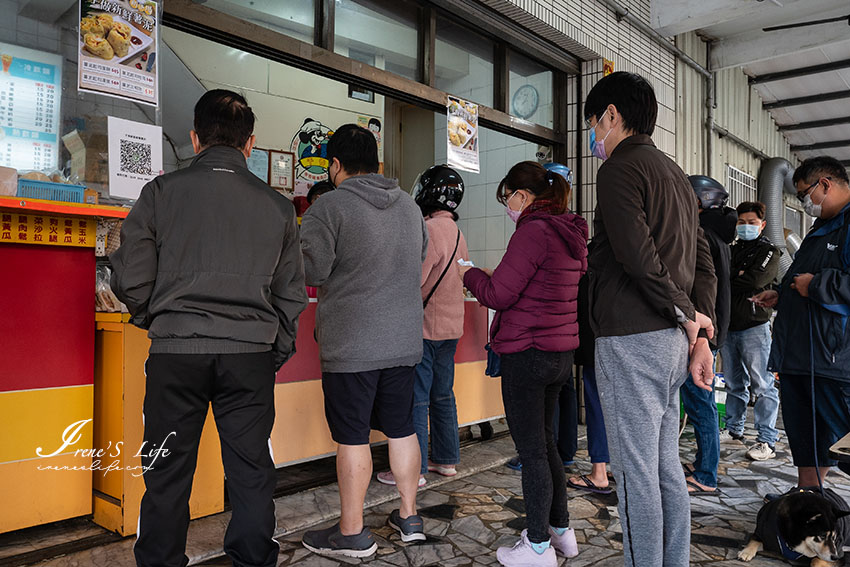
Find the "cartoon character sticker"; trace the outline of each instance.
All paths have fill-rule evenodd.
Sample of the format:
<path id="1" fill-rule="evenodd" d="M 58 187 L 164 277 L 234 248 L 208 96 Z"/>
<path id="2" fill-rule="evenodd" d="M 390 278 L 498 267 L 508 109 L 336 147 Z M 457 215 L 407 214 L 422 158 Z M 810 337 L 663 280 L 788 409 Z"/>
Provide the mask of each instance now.
<path id="1" fill-rule="evenodd" d="M 334 132 L 319 121 L 311 118 L 306 118 L 299 130 L 292 139 L 291 148 L 296 157 L 296 178 L 301 178 L 311 182 L 315 182 L 326 179 L 328 166 L 327 153 L 327 142 Z"/>

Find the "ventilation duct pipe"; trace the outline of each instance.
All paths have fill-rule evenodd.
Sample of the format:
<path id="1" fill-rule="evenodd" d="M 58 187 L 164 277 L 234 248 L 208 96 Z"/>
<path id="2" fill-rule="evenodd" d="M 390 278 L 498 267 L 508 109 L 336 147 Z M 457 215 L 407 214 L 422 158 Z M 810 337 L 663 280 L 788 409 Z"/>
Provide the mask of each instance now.
<path id="1" fill-rule="evenodd" d="M 781 252 L 779 274 L 778 279 L 782 278 L 792 263 L 792 253 L 797 250 L 789 250 L 786 241 L 784 227 L 784 208 L 783 191 L 792 194 L 796 194 L 796 189 L 792 181 L 794 167 L 789 161 L 783 158 L 776 157 L 768 160 L 763 163 L 759 173 L 758 184 L 758 193 L 760 201 L 765 204 L 766 210 L 765 219 L 767 223 L 764 234 Z"/>

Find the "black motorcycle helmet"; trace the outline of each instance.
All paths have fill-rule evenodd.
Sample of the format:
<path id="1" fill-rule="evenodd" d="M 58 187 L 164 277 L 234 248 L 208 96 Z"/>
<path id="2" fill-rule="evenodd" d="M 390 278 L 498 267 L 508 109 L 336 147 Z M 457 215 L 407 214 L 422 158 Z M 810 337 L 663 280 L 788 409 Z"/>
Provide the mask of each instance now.
<path id="1" fill-rule="evenodd" d="M 724 186 L 714 179 L 710 177 L 702 175 L 691 175 L 688 178 L 701 204 L 701 208 L 704 210 L 715 208 L 721 208 L 725 206 L 729 195 Z"/>
<path id="2" fill-rule="evenodd" d="M 460 175 L 453 169 L 444 164 L 430 167 L 419 175 L 414 183 L 413 192 L 414 200 L 426 216 L 437 210 L 443 210 L 455 213 L 462 200 L 464 193 L 464 182 Z"/>

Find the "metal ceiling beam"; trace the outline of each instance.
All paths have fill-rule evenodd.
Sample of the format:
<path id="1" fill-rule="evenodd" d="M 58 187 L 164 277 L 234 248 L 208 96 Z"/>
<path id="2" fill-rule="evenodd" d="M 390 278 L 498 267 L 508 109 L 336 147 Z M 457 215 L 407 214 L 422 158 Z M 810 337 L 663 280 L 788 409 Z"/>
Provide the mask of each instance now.
<path id="1" fill-rule="evenodd" d="M 845 147 L 850 146 L 850 139 L 846 139 L 844 140 L 839 140 L 803 145 L 792 145 L 789 149 L 793 152 L 800 151 L 812 151 Z"/>
<path id="2" fill-rule="evenodd" d="M 827 119 L 783 125 L 778 126 L 779 131 L 785 131 L 802 130 L 819 128 L 845 124 L 850 124 L 850 116 L 844 117 Z"/>
<path id="3" fill-rule="evenodd" d="M 850 98 L 850 90 L 845 90 L 815 95 L 811 95 L 765 103 L 763 105 L 764 110 L 770 110 L 779 108 L 824 102 L 847 99 Z"/>
<path id="4" fill-rule="evenodd" d="M 749 64 L 847 41 L 848 37 L 846 24 L 833 23 L 820 26 L 814 31 L 807 28 L 802 28 L 778 32 L 751 31 L 721 39 L 714 44 L 710 61 L 710 68 L 715 71 Z"/>
<path id="5" fill-rule="evenodd" d="M 824 64 L 809 66 L 761 75 L 754 76 L 749 78 L 749 84 L 760 84 L 821 73 L 850 68 L 850 59 L 845 59 Z"/>

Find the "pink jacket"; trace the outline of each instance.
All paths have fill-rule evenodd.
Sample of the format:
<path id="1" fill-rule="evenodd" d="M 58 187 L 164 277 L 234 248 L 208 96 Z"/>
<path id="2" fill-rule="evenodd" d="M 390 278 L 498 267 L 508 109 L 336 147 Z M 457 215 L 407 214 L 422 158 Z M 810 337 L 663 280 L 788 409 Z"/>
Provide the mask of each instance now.
<path id="1" fill-rule="evenodd" d="M 457 259 L 469 259 L 466 240 L 461 232 L 456 254 L 453 258 L 449 258 L 454 249 L 459 231 L 451 213 L 447 211 L 438 211 L 425 218 L 429 239 L 426 258 L 422 266 L 421 292 L 423 301 L 433 288 L 449 261 L 451 265 L 429 301 L 424 313 L 423 335 L 425 339 L 439 341 L 459 338 L 463 333 L 464 303 L 463 285 L 459 277 Z"/>

